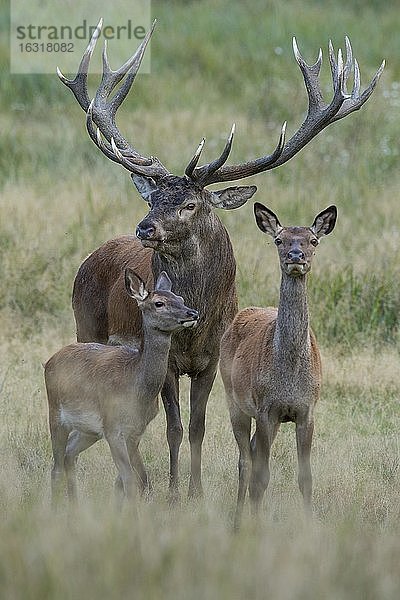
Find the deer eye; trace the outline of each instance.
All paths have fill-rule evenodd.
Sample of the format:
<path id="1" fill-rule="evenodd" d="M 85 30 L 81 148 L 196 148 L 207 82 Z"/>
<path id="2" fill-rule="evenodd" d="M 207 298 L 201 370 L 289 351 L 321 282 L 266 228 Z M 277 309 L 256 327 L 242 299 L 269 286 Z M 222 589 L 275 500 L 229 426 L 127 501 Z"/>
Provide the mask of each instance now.
<path id="1" fill-rule="evenodd" d="M 186 208 L 184 209 L 190 210 L 194 210 L 196 206 L 195 203 L 190 203 L 184 207 Z"/>
<path id="2" fill-rule="evenodd" d="M 165 303 L 161 301 L 157 301 L 153 304 L 158 308 L 162 307 L 166 304 Z"/>
<path id="3" fill-rule="evenodd" d="M 282 240 L 279 238 L 275 238 L 274 243 L 278 246 L 282 244 Z"/>
<path id="4" fill-rule="evenodd" d="M 317 246 L 319 242 L 317 238 L 313 238 L 312 240 L 311 238 L 311 244 L 316 247 Z"/>

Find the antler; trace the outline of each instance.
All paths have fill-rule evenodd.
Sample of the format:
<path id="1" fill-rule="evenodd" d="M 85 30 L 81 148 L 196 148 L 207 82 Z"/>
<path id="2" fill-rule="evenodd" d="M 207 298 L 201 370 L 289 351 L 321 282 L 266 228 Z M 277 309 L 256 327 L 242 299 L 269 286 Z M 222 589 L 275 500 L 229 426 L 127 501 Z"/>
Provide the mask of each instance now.
<path id="1" fill-rule="evenodd" d="M 282 126 L 280 137 L 277 146 L 271 154 L 237 165 L 225 165 L 232 146 L 235 126 L 233 126 L 221 155 L 215 160 L 201 167 L 197 166 L 205 141 L 201 141 L 193 157 L 186 168 L 185 175 L 203 187 L 214 183 L 241 179 L 280 166 L 289 160 L 328 125 L 361 108 L 373 92 L 385 65 L 384 60 L 367 87 L 360 95 L 360 74 L 357 60 L 353 58 L 352 47 L 346 35 L 346 60 L 344 64 L 340 48 L 336 57 L 331 40 L 329 44 L 329 56 L 333 88 L 333 96 L 329 105 L 324 102 L 319 79 L 322 62 L 322 49 L 314 65 L 308 65 L 299 52 L 296 40 L 293 37 L 293 51 L 303 76 L 308 96 L 308 112 L 305 120 L 289 140 L 285 142 L 286 122 Z M 139 69 L 146 48 L 155 27 L 155 22 L 133 56 L 116 71 L 112 71 L 108 63 L 106 42 L 103 51 L 103 73 L 101 82 L 93 100 L 89 99 L 87 88 L 87 74 L 90 60 L 102 27 L 101 19 L 82 58 L 77 74 L 73 80 L 66 79 L 57 67 L 57 73 L 63 83 L 72 90 L 78 102 L 87 115 L 86 121 L 88 133 L 94 142 L 107 157 L 123 166 L 132 173 L 152 177 L 156 179 L 168 175 L 168 171 L 156 157 L 145 157 L 138 153 L 123 137 L 115 123 L 116 112 L 128 93 Z M 351 94 L 347 94 L 347 81 L 353 72 L 353 86 Z M 116 86 L 127 75 L 126 79 L 110 101 L 108 98 Z"/>
<path id="2" fill-rule="evenodd" d="M 86 123 L 88 132 L 92 140 L 107 157 L 123 166 L 132 173 L 157 178 L 167 175 L 168 171 L 156 157 L 144 157 L 133 148 L 122 135 L 115 123 L 116 112 L 129 92 L 140 66 L 148 43 L 155 27 L 155 21 L 133 56 L 124 63 L 118 70 L 114 71 L 110 68 L 107 55 L 107 46 L 105 41 L 102 58 L 103 66 L 102 78 L 93 100 L 89 99 L 87 88 L 87 78 L 89 63 L 102 28 L 103 20 L 100 19 L 79 65 L 77 74 L 73 80 L 67 80 L 57 66 L 57 74 L 63 83 L 72 90 L 79 104 L 87 114 Z M 124 82 L 109 101 L 109 96 L 125 76 L 127 76 Z"/>
<path id="3" fill-rule="evenodd" d="M 346 35 L 345 41 L 346 47 L 346 61 L 343 65 L 342 53 L 339 48 L 337 60 L 330 40 L 329 45 L 329 55 L 333 87 L 333 96 L 330 104 L 325 104 L 319 80 L 319 75 L 322 62 L 322 50 L 320 49 L 317 61 L 312 65 L 308 65 L 299 52 L 296 40 L 293 37 L 293 49 L 296 60 L 302 72 L 308 96 L 308 112 L 306 118 L 300 127 L 290 139 L 285 143 L 285 133 L 286 123 L 283 125 L 279 142 L 275 150 L 271 155 L 262 157 L 239 165 L 223 166 L 232 144 L 233 128 L 221 157 L 208 165 L 196 168 L 204 144 L 203 140 L 186 170 L 186 174 L 204 186 L 214 183 L 225 181 L 231 181 L 247 177 L 279 166 L 285 163 L 301 150 L 305 145 L 326 127 L 336 121 L 361 108 L 371 95 L 375 88 L 385 65 L 384 60 L 367 87 L 360 95 L 360 74 L 357 60 L 353 59 L 352 48 L 349 39 Z M 347 94 L 347 83 L 351 73 L 353 73 L 353 86 L 351 94 Z"/>

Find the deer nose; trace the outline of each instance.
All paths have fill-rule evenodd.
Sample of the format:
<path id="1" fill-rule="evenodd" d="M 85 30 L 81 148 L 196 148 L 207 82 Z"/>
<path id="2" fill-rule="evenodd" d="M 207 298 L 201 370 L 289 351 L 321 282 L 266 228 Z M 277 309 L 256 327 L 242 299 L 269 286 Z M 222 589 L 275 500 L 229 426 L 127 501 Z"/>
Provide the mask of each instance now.
<path id="1" fill-rule="evenodd" d="M 294 249 L 289 251 L 287 256 L 290 261 L 295 262 L 299 262 L 304 261 L 305 257 L 304 252 L 300 249 Z"/>
<path id="2" fill-rule="evenodd" d="M 197 311 L 193 309 L 189 309 L 188 311 L 187 309 L 187 316 L 195 320 L 197 320 L 199 315 L 198 311 Z"/>
<path id="3" fill-rule="evenodd" d="M 143 240 L 148 239 L 152 239 L 154 236 L 156 229 L 154 225 L 147 223 L 141 223 L 137 226 L 136 231 L 136 235 L 139 239 Z"/>

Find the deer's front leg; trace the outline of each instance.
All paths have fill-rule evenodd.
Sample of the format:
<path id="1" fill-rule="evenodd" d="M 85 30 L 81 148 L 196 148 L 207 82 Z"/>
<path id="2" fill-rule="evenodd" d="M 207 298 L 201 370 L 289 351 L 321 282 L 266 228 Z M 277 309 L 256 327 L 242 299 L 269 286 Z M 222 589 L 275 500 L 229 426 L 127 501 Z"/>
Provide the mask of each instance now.
<path id="1" fill-rule="evenodd" d="M 161 393 L 167 420 L 167 439 L 169 447 L 170 457 L 170 474 L 169 489 L 172 501 L 177 499 L 179 482 L 178 465 L 179 451 L 183 435 L 183 430 L 180 413 L 179 398 L 179 377 L 176 371 L 169 367 L 165 381 Z"/>
<path id="2" fill-rule="evenodd" d="M 216 374 L 217 364 L 212 364 L 207 369 L 191 380 L 190 399 L 190 412 L 189 435 L 191 454 L 191 471 L 189 489 L 189 497 L 201 497 L 203 493 L 201 478 L 201 458 L 202 446 L 205 430 L 205 418 L 206 408 L 208 400 Z"/>
<path id="3" fill-rule="evenodd" d="M 263 414 L 256 418 L 256 428 L 255 439 L 251 441 L 253 446 L 252 455 L 252 470 L 250 482 L 249 491 L 252 507 L 252 511 L 254 516 L 258 515 L 263 496 L 269 484 L 270 474 L 269 463 L 271 446 L 274 440 L 279 425 L 267 415 Z"/>

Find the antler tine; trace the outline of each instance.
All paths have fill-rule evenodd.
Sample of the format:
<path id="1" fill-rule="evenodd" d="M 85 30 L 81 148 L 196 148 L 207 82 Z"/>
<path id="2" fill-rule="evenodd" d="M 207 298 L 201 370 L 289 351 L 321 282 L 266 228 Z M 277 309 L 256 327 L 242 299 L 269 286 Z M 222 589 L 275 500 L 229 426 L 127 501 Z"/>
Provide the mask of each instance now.
<path id="1" fill-rule="evenodd" d="M 85 112 L 88 110 L 90 104 L 90 100 L 87 89 L 87 77 L 90 60 L 94 50 L 103 25 L 103 19 L 101 18 L 84 53 L 78 68 L 77 74 L 73 80 L 68 80 L 62 73 L 58 66 L 57 69 L 57 74 L 60 79 L 67 87 L 71 89 L 75 97 L 79 104 Z"/>
<path id="2" fill-rule="evenodd" d="M 127 60 L 117 71 L 116 73 L 120 74 L 122 79 L 127 72 L 128 74 L 124 83 L 115 94 L 110 103 L 114 114 L 127 95 L 131 87 L 136 76 L 144 55 L 145 51 L 156 26 L 156 20 L 154 20 L 151 29 L 146 35 L 141 44 L 132 58 Z"/>
<path id="3" fill-rule="evenodd" d="M 330 39 L 329 41 L 329 59 L 331 70 L 334 95 L 327 109 L 329 113 L 329 118 L 337 112 L 347 96 L 345 92 L 345 67 L 343 61 L 342 51 L 339 47 L 337 59 L 336 59 L 333 45 Z"/>
<path id="4" fill-rule="evenodd" d="M 224 148 L 220 156 L 209 164 L 193 169 L 191 177 L 201 185 L 207 185 L 202 182 L 207 182 L 212 175 L 225 163 L 229 156 L 232 146 L 235 130 L 235 124 L 233 124 L 230 133 L 228 137 Z"/>
<path id="5" fill-rule="evenodd" d="M 103 76 L 99 87 L 96 93 L 96 97 L 97 101 L 105 101 L 118 83 L 123 79 L 125 75 L 129 72 L 128 76 L 124 84 L 116 93 L 110 103 L 113 107 L 114 113 L 125 98 L 130 89 L 139 69 L 141 63 L 147 46 L 155 27 L 156 21 L 154 21 L 151 29 L 146 35 L 134 54 L 117 70 L 113 71 L 110 66 L 107 54 L 107 41 L 105 39 L 102 54 Z"/>
<path id="6" fill-rule="evenodd" d="M 344 67 L 344 90 L 347 94 L 347 90 L 346 85 L 350 74 L 351 74 L 353 67 L 354 62 L 353 61 L 353 56 L 351 43 L 347 35 L 345 37 L 346 57 L 346 61 Z"/>
<path id="7" fill-rule="evenodd" d="M 319 76 L 322 63 L 322 50 L 320 47 L 317 61 L 312 65 L 307 64 L 299 51 L 296 39 L 297 38 L 293 37 L 292 44 L 295 58 L 302 72 L 309 99 L 309 105 L 308 112 L 311 113 L 316 112 L 323 102 L 323 97 L 319 80 Z"/>
<path id="8" fill-rule="evenodd" d="M 202 138 L 202 139 L 197 148 L 195 153 L 185 169 L 185 174 L 188 178 L 192 178 L 193 172 L 196 166 L 197 165 L 205 143 L 205 138 Z"/>
<path id="9" fill-rule="evenodd" d="M 355 98 L 359 96 L 361 83 L 360 72 L 357 59 L 354 59 L 354 78 L 352 94 L 351 93 L 352 98 Z"/>

